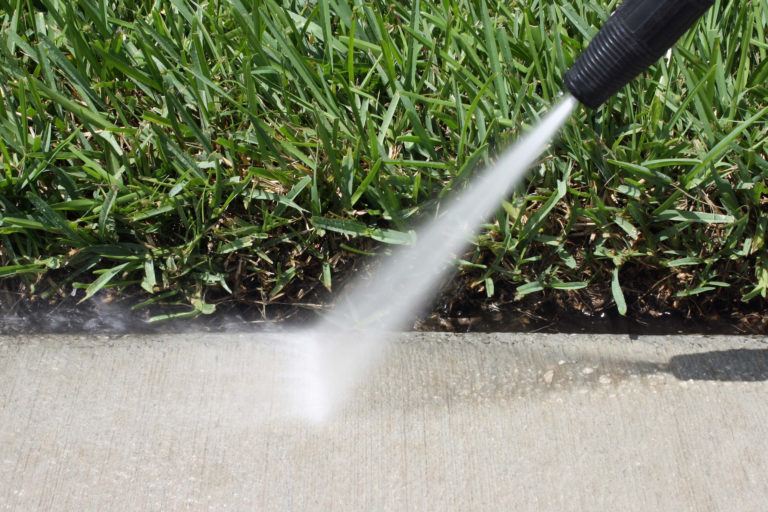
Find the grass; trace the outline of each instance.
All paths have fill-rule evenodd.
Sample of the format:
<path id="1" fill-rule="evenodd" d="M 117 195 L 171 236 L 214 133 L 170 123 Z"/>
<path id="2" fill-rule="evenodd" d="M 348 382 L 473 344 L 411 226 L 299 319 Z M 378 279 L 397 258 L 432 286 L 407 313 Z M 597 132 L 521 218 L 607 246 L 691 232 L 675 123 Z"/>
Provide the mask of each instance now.
<path id="1" fill-rule="evenodd" d="M 456 190 L 553 102 L 561 89 L 561 77 L 618 2 L 418 0 L 397 3 L 369 0 L 0 0 L 0 278 L 29 295 L 50 299 L 77 293 L 84 301 L 105 290 L 118 294 L 142 287 L 143 307 L 158 303 L 182 305 L 181 317 L 212 312 L 219 301 L 298 304 L 321 289 L 336 289 L 351 261 L 408 241 L 413 219 L 433 211 L 445 193 Z M 533 172 L 529 183 L 499 209 L 462 263 L 463 279 L 476 296 L 496 299 L 511 289 L 518 297 L 546 293 L 567 297 L 592 296 L 623 311 L 650 293 L 671 305 L 688 297 L 704 300 L 725 293 L 734 300 L 761 301 L 768 295 L 768 87 L 768 0 L 720 2 L 668 57 L 598 110 L 578 112 L 550 153 Z"/>

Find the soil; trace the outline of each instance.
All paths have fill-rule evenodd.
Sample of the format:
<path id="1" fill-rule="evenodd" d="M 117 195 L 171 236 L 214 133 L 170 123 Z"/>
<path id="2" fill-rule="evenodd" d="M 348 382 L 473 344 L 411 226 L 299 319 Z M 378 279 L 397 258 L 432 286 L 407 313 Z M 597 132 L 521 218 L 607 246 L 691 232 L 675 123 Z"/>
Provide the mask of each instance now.
<path id="1" fill-rule="evenodd" d="M 627 294 L 629 310 L 626 316 L 619 315 L 612 303 L 602 300 L 603 294 L 574 292 L 540 295 L 515 301 L 513 291 L 497 290 L 497 297 L 491 300 L 471 288 L 471 284 L 459 282 L 444 292 L 429 312 L 413 322 L 413 329 L 423 331 L 478 332 L 607 333 L 636 335 L 655 334 L 768 334 L 768 305 L 763 299 L 747 304 L 724 296 L 719 299 L 671 302 L 657 298 L 653 300 Z M 242 300 L 237 302 L 219 302 L 216 313 L 195 318 L 148 323 L 150 316 L 181 311 L 171 306 L 135 311 L 130 308 L 139 301 L 132 294 L 122 298 L 102 296 L 79 305 L 75 296 L 53 301 L 32 300 L 0 290 L 0 334 L 63 333 L 83 332 L 94 333 L 151 333 L 200 331 L 209 332 L 244 332 L 264 330 L 284 330 L 308 325 L 323 311 L 324 297 L 315 297 L 316 301 L 293 302 L 284 300 L 280 303 L 267 305 Z"/>

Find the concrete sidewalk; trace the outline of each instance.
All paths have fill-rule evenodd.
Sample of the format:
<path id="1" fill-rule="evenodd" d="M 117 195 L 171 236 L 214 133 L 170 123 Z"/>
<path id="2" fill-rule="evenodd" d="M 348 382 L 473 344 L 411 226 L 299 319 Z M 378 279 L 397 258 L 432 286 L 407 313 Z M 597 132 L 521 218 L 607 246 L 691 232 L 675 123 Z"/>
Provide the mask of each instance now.
<path id="1" fill-rule="evenodd" d="M 281 359 L 286 357 L 280 336 L 236 335 L 0 338 L 0 510 L 135 511 L 209 510 L 262 511 L 765 511 L 768 507 L 768 344 L 764 338 L 575 336 L 414 334 L 403 336 L 341 415 L 324 425 L 311 425 L 289 416 L 282 396 Z"/>

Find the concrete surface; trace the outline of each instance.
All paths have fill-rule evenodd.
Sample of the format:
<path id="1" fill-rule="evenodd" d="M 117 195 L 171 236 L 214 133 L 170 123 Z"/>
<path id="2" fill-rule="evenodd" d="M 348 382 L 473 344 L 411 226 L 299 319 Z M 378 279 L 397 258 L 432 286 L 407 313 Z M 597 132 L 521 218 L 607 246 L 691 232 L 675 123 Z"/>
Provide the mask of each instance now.
<path id="1" fill-rule="evenodd" d="M 280 391 L 281 338 L 272 335 L 219 335 L 143 337 L 0 337 L 0 510 L 142 511 L 205 510 L 266 511 L 763 511 L 768 509 L 768 399 L 768 342 L 759 338 L 684 337 L 631 339 L 618 336 L 460 335 L 417 334 L 403 337 L 341 415 L 325 425 L 309 425 L 286 415 Z"/>

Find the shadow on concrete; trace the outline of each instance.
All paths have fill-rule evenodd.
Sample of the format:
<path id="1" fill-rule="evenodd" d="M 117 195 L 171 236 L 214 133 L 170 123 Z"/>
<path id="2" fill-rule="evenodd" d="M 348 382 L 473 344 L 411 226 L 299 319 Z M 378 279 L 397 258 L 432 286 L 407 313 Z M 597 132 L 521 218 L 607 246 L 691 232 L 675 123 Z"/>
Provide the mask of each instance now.
<path id="1" fill-rule="evenodd" d="M 680 381 L 758 382 L 768 381 L 768 349 L 731 349 L 723 350 L 682 354 L 671 357 L 666 363 L 660 362 L 641 361 L 633 359 L 611 358 L 606 359 L 610 364 L 623 368 L 624 372 L 618 376 L 624 378 L 634 375 L 643 375 L 666 374 L 671 376 Z"/>
<path id="2" fill-rule="evenodd" d="M 665 371 L 680 380 L 697 380 L 747 382 L 768 381 L 768 349 L 731 349 L 733 350 L 715 351 L 680 355 L 672 357 L 667 365 L 661 365 L 661 370 Z"/>

